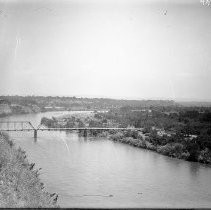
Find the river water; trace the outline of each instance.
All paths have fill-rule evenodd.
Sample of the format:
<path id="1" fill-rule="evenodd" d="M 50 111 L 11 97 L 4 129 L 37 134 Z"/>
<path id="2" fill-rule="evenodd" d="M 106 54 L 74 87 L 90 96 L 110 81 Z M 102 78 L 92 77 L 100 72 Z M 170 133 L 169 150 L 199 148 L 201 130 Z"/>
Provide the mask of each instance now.
<path id="1" fill-rule="evenodd" d="M 59 194 L 58 204 L 62 207 L 140 207 L 211 207 L 211 167 L 206 165 L 179 160 L 167 157 L 154 152 L 118 143 L 105 139 L 90 138 L 86 139 L 77 135 L 77 133 L 70 133 L 55 131 L 39 131 L 37 142 L 34 141 L 32 132 L 10 132 L 10 136 L 14 139 L 15 144 L 25 150 L 30 161 L 36 163 L 36 168 L 42 168 L 40 178 L 45 183 L 46 190 L 52 193 L 55 192 Z M 48 112 L 46 113 L 31 114 L 12 116 L 3 119 L 12 120 L 27 120 L 32 122 L 34 126 L 37 126 L 43 116 L 48 117 L 71 113 L 69 112 Z"/>

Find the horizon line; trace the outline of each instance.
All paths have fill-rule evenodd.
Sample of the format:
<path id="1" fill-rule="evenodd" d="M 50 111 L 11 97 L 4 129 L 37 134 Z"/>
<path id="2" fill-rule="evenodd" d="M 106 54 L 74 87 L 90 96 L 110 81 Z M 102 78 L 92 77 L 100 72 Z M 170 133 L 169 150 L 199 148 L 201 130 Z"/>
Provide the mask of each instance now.
<path id="1" fill-rule="evenodd" d="M 25 97 L 58 97 L 63 98 L 61 97 L 71 98 L 75 97 L 76 98 L 80 98 L 97 99 L 103 99 L 120 100 L 124 100 L 133 101 L 131 100 L 140 101 L 144 101 L 142 100 L 148 101 L 146 100 L 159 101 L 157 100 L 166 101 L 183 102 L 194 102 L 201 103 L 199 102 L 207 103 L 211 103 L 211 98 L 210 100 L 204 99 L 185 98 L 179 98 L 171 99 L 173 98 L 155 97 L 144 98 L 132 97 L 118 97 L 100 96 L 82 95 L 20 95 L 16 94 L 12 95 L 8 94 L 2 94 L 4 95 L 0 95 L 0 97 L 12 97 L 16 96 Z"/>

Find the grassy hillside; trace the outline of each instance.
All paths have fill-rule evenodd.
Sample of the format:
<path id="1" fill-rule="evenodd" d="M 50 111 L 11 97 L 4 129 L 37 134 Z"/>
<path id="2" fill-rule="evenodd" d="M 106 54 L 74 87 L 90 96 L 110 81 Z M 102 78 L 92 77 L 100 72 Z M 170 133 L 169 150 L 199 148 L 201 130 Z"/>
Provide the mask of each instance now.
<path id="1" fill-rule="evenodd" d="M 30 164 L 26 158 L 25 152 L 19 148 L 17 149 L 7 135 L 0 133 L 0 208 L 13 208 L 26 207 L 24 208 L 31 207 L 35 208 L 42 207 L 58 207 L 56 203 L 58 195 L 49 193 L 45 191 L 42 183 L 39 178 L 39 170 L 34 170 L 34 164 Z"/>

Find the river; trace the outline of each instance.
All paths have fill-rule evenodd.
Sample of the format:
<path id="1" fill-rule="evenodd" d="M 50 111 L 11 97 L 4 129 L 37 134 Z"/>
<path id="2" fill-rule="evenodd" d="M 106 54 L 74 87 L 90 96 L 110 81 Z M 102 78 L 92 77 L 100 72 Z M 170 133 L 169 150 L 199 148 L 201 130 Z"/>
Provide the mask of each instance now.
<path id="1" fill-rule="evenodd" d="M 139 207 L 184 207 L 211 207 L 211 167 L 206 165 L 179 160 L 167 157 L 154 152 L 118 143 L 105 139 L 87 138 L 80 137 L 75 133 L 70 133 L 55 131 L 39 131 L 36 143 L 33 138 L 33 132 L 10 132 L 10 136 L 14 139 L 15 144 L 25 150 L 28 158 L 32 162 L 36 163 L 36 168 L 42 168 L 40 178 L 44 183 L 47 191 L 52 193 L 55 192 L 59 194 L 58 204 L 62 207 Z M 38 125 L 42 117 L 58 116 L 70 112 L 49 112 L 45 113 L 31 114 L 12 116 L 4 118 L 10 120 L 27 120 L 32 122 L 34 126 Z"/>

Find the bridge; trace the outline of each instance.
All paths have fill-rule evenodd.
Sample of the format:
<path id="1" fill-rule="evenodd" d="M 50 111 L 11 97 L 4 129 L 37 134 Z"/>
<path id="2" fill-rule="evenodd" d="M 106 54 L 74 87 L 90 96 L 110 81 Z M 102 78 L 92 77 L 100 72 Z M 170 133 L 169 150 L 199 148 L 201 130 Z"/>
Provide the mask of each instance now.
<path id="1" fill-rule="evenodd" d="M 144 128 L 126 128 L 108 127 L 77 127 L 63 128 L 59 127 L 55 128 L 48 128 L 41 124 L 36 128 L 34 127 L 30 121 L 0 121 L 0 132 L 20 131 L 33 131 L 34 133 L 34 137 L 36 140 L 38 131 L 81 131 L 85 132 L 83 134 L 85 138 L 87 135 L 87 131 L 96 130 L 100 131 L 119 130 L 131 130 L 140 131 Z"/>

